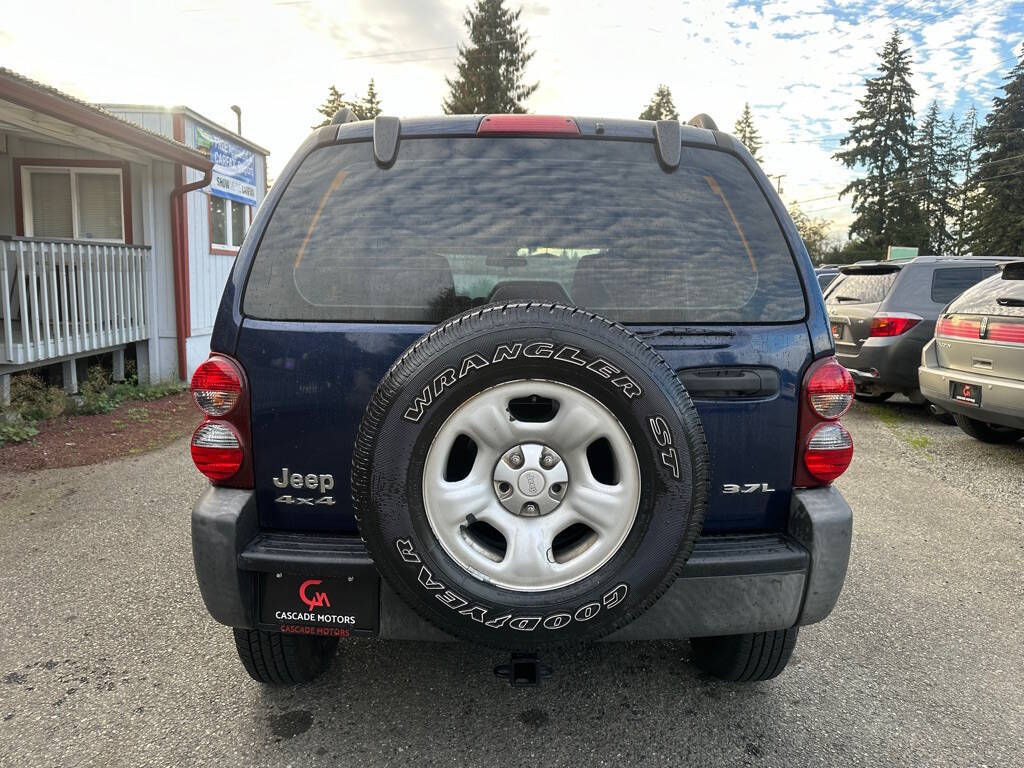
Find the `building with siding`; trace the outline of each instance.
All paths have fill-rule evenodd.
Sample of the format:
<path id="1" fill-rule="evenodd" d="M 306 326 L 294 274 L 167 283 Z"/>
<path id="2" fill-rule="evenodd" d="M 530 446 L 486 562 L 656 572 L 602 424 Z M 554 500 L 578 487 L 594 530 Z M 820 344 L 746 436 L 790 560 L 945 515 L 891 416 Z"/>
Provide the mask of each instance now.
<path id="1" fill-rule="evenodd" d="M 18 371 L 60 364 L 65 390 L 77 392 L 78 368 L 87 357 L 110 353 L 116 378 L 123 377 L 125 354 L 136 357 L 141 382 L 185 380 L 205 357 L 221 293 L 243 235 L 266 190 L 266 150 L 184 107 L 95 106 L 9 71 L 0 70 L 0 403 L 8 401 L 10 376 Z"/>

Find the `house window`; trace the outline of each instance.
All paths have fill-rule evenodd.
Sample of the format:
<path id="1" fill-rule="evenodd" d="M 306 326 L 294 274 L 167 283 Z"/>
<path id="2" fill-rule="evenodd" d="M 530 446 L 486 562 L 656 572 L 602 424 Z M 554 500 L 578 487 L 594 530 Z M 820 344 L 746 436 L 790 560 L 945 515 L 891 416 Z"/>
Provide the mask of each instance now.
<path id="1" fill-rule="evenodd" d="M 23 227 L 26 236 L 42 238 L 65 238 L 125 243 L 123 185 L 122 170 L 107 168 L 44 166 L 40 167 L 22 166 Z"/>
<path id="2" fill-rule="evenodd" d="M 234 253 L 241 244 L 251 219 L 251 206 L 228 199 L 209 195 L 211 251 L 218 252 Z"/>

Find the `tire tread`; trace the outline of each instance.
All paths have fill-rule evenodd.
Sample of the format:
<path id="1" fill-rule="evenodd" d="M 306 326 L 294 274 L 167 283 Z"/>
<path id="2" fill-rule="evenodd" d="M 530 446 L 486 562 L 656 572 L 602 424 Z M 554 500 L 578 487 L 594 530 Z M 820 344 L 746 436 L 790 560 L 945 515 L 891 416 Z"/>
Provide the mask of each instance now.
<path id="1" fill-rule="evenodd" d="M 733 682 L 754 682 L 772 679 L 782 672 L 791 658 L 798 636 L 798 626 L 788 629 L 719 637 L 694 638 L 690 640 L 694 661 L 699 668 L 720 679 Z"/>

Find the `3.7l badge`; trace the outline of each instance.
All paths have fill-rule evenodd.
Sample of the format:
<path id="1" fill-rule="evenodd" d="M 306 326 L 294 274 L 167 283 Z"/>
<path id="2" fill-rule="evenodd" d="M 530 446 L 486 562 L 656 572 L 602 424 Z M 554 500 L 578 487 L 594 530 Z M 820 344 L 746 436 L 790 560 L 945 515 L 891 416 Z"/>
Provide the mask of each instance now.
<path id="1" fill-rule="evenodd" d="M 335 485 L 333 475 L 328 473 L 309 473 L 289 472 L 289 468 L 283 467 L 281 471 L 281 476 L 272 479 L 274 485 L 281 489 L 289 488 L 299 490 L 319 491 L 321 496 L 284 494 L 274 499 L 275 503 L 307 506 L 334 505 L 335 501 L 332 495 L 326 495 Z"/>

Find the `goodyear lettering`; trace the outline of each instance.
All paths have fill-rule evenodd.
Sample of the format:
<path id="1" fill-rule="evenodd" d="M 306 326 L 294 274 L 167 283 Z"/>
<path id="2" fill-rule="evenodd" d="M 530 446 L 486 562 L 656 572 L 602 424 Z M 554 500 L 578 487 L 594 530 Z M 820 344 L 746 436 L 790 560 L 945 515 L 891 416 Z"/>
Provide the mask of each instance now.
<path id="1" fill-rule="evenodd" d="M 423 565 L 411 539 L 397 539 L 394 544 L 403 561 L 414 566 L 418 565 L 417 581 L 425 589 L 433 593 L 436 599 L 459 614 L 492 629 L 507 628 L 521 632 L 533 632 L 539 627 L 555 632 L 576 623 L 583 623 L 593 619 L 603 611 L 610 610 L 619 605 L 626 599 L 629 589 L 628 584 L 620 583 L 604 593 L 599 601 L 592 601 L 582 605 L 574 610 L 555 613 L 545 617 L 532 615 L 516 615 L 512 613 L 502 613 L 492 617 L 490 608 L 476 603 L 472 604 L 436 578 L 428 568 Z"/>

